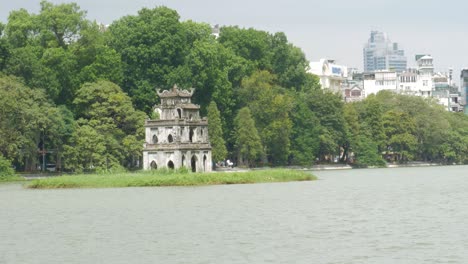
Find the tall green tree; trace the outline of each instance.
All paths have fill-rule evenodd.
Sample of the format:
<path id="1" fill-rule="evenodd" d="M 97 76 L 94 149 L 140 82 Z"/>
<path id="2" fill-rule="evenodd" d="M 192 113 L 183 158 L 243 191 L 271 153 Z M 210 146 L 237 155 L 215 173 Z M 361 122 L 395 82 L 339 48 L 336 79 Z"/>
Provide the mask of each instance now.
<path id="1" fill-rule="evenodd" d="M 285 89 L 275 85 L 275 76 L 266 71 L 257 71 L 251 76 L 243 80 L 241 88 L 239 91 L 239 98 L 242 98 L 242 103 L 248 106 L 251 111 L 262 140 L 264 151 L 267 156 L 269 162 L 275 165 L 286 164 L 290 153 L 290 148 L 291 144 L 290 139 L 292 131 L 292 122 L 290 117 L 290 113 L 294 105 L 291 97 Z"/>
<path id="2" fill-rule="evenodd" d="M 234 121 L 235 125 L 235 147 L 238 157 L 238 166 L 254 166 L 256 161 L 260 159 L 264 153 L 260 138 L 256 128 L 254 119 L 253 119 L 249 108 L 243 107 L 238 113 Z"/>
<path id="3" fill-rule="evenodd" d="M 212 160 L 216 162 L 221 161 L 225 159 L 227 155 L 227 151 L 224 138 L 223 137 L 223 132 L 221 122 L 220 113 L 217 107 L 216 102 L 212 101 L 208 107 L 208 126 L 209 136 L 212 148 Z"/>
<path id="4" fill-rule="evenodd" d="M 319 150 L 319 137 L 321 128 L 319 120 L 315 113 L 311 110 L 306 102 L 304 93 L 298 93 L 296 99 L 294 108 L 291 115 L 293 125 L 291 137 L 291 155 L 290 160 L 292 164 L 308 165 L 312 165 L 317 157 Z"/>
<path id="5" fill-rule="evenodd" d="M 345 143 L 347 131 L 346 124 L 343 113 L 343 106 L 344 104 L 340 96 L 326 90 L 310 90 L 306 95 L 305 99 L 309 108 L 313 111 L 318 118 L 320 126 L 319 132 L 320 146 L 316 155 L 320 161 L 331 161 L 331 158 L 339 155 L 341 146 Z"/>
<path id="6" fill-rule="evenodd" d="M 367 130 L 368 134 L 372 139 L 374 143 L 378 146 L 378 152 L 380 153 L 384 150 L 385 146 L 385 139 L 386 139 L 383 122 L 383 116 L 384 112 L 382 102 L 375 96 L 370 94 L 363 103 L 361 108 L 360 115 L 360 119 L 362 123 L 362 129 Z"/>

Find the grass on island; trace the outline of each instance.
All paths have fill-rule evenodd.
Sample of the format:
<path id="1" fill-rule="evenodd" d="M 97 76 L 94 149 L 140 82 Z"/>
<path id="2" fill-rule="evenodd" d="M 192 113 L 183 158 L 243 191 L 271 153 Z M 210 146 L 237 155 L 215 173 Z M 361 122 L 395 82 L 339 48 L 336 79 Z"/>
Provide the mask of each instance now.
<path id="1" fill-rule="evenodd" d="M 4 183 L 17 182 L 24 181 L 26 180 L 22 177 L 17 175 L 12 175 L 14 176 L 0 176 L 0 183 Z"/>
<path id="2" fill-rule="evenodd" d="M 176 171 L 166 171 L 162 170 L 144 171 L 133 173 L 128 172 L 111 174 L 87 174 L 63 176 L 34 180 L 25 186 L 29 188 L 40 188 L 44 189 L 63 188 L 96 188 L 135 187 L 158 186 L 189 186 L 204 185 L 227 184 L 263 183 L 274 182 L 301 181 L 315 180 L 317 178 L 309 172 L 283 169 L 274 169 L 270 170 L 260 170 L 241 172 L 223 172 L 201 173 L 191 173 Z"/>

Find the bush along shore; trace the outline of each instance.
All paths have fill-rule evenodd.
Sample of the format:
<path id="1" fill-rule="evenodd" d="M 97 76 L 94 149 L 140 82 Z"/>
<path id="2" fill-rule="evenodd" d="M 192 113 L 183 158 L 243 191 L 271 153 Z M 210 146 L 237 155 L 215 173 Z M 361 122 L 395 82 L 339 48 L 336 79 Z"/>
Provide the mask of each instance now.
<path id="1" fill-rule="evenodd" d="M 170 186 L 192 186 L 205 185 L 228 184 L 264 183 L 273 182 L 304 181 L 316 180 L 315 176 L 309 172 L 304 171 L 281 169 L 273 169 L 271 170 L 260 170 L 240 172 L 223 172 L 201 173 L 189 173 L 185 170 L 166 171 L 166 170 L 143 171 L 132 173 L 127 172 L 111 174 L 86 174 L 62 176 L 33 180 L 25 186 L 31 188 L 49 189 L 60 188 L 105 188 L 128 187 Z"/>
<path id="2" fill-rule="evenodd" d="M 15 182 L 24 181 L 26 180 L 22 177 L 17 175 L 8 176 L 0 175 L 0 183 L 4 183 Z"/>

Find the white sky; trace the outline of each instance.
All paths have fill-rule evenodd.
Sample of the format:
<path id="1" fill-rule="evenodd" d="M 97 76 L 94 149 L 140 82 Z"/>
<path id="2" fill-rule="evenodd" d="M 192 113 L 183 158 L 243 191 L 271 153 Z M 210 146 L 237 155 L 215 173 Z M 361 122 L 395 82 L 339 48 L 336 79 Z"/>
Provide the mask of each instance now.
<path id="1" fill-rule="evenodd" d="M 465 12 L 468 8 L 468 1 L 462 0 L 356 0 L 352 1 L 300 0 L 238 0 L 234 1 L 210 0 L 74 0 L 88 14 L 86 18 L 107 24 L 125 15 L 134 15 L 143 7 L 151 8 L 163 5 L 178 11 L 182 19 L 221 25 L 237 25 L 241 27 L 251 27 L 272 32 L 284 31 L 290 41 L 304 51 L 308 59 L 314 61 L 324 57 L 336 59 L 338 63 L 363 70 L 362 48 L 369 38 L 371 30 L 385 31 L 393 42 L 398 42 L 401 48 L 405 50 L 409 66 L 414 66 L 414 54 L 426 53 L 433 55 L 436 71 L 446 71 L 450 67 L 454 68 L 456 77 L 461 67 L 468 67 L 468 17 Z M 5 23 L 10 11 L 24 8 L 34 13 L 38 13 L 40 0 L 0 0 L 0 21 Z M 50 0 L 54 3 L 71 2 L 60 0 Z"/>

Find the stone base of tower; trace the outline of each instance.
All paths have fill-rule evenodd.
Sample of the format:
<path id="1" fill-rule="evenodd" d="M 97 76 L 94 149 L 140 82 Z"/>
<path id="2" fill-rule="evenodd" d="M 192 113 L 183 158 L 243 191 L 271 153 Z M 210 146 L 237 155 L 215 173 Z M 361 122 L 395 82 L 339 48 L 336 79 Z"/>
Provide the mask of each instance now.
<path id="1" fill-rule="evenodd" d="M 145 170 L 165 168 L 172 169 L 178 169 L 184 167 L 193 172 L 212 172 L 212 165 L 211 150 L 187 150 L 161 151 L 143 150 L 143 169 Z"/>

